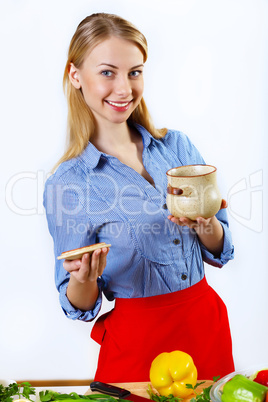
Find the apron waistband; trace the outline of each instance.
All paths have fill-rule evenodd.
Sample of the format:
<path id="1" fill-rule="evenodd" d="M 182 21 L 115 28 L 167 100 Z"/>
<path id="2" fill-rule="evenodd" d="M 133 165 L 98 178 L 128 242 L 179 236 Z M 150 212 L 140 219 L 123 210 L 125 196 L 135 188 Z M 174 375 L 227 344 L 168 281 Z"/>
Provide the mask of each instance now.
<path id="1" fill-rule="evenodd" d="M 154 296 L 137 298 L 117 298 L 115 301 L 115 305 L 117 309 L 124 310 L 130 310 L 133 312 L 146 309 L 152 309 L 170 305 L 184 303 L 189 300 L 195 297 L 199 297 L 209 290 L 210 288 L 205 277 L 202 280 L 188 288 L 174 292 Z"/>

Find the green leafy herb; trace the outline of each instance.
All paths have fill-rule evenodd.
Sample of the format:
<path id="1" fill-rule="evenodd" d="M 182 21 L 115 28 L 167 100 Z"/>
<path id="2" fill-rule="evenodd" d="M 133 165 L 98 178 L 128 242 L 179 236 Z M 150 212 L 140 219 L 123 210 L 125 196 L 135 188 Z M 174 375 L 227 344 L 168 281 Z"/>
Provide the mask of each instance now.
<path id="1" fill-rule="evenodd" d="M 195 394 L 195 397 L 190 400 L 190 402 L 209 402 L 211 401 L 210 396 L 210 391 L 212 387 L 212 385 L 209 386 L 203 389 L 201 393 L 199 395 L 196 391 L 196 388 L 201 385 L 205 383 L 205 381 L 201 381 L 203 382 L 199 382 L 194 386 L 191 384 L 186 384 L 186 388 L 191 389 L 192 389 Z M 147 391 L 149 395 L 150 399 L 156 402 L 178 402 L 183 401 L 183 398 L 175 397 L 172 395 L 167 396 L 169 397 L 162 396 L 158 394 L 153 392 L 151 385 L 149 385 Z M 217 377 L 213 377 L 213 382 L 215 382 L 221 377 L 219 376 Z"/>
<path id="2" fill-rule="evenodd" d="M 40 402 L 54 402 L 58 401 L 63 402 L 63 401 L 68 402 L 82 401 L 84 402 L 88 401 L 95 402 L 126 402 L 125 400 L 116 398 L 102 394 L 80 395 L 74 392 L 67 394 L 63 394 L 50 390 L 46 390 L 39 392 L 39 396 Z M 35 388 L 31 387 L 31 384 L 27 382 L 24 382 L 20 384 L 15 383 L 11 384 L 6 387 L 0 384 L 0 402 L 17 402 L 12 398 L 18 396 L 20 400 L 21 396 L 31 402 L 35 402 L 29 397 L 36 394 Z"/>
<path id="3" fill-rule="evenodd" d="M 197 394 L 196 392 L 196 388 L 202 384 L 206 382 L 204 381 L 197 383 L 196 384 L 193 388 L 192 384 L 186 384 L 186 387 L 193 390 L 195 394 L 195 397 L 190 400 L 190 402 L 209 402 L 211 401 L 210 396 L 210 391 L 212 387 L 212 385 L 211 385 L 207 387 L 202 390 L 201 394 Z M 215 382 L 221 377 L 219 376 L 217 377 L 213 377 L 213 382 Z"/>
<path id="4" fill-rule="evenodd" d="M 147 391 L 147 392 L 149 395 L 150 399 L 156 402 L 178 402 L 183 401 L 183 399 L 179 397 L 176 397 L 171 394 L 168 397 L 159 395 L 159 394 L 153 392 L 151 385 L 149 384 Z"/>
<path id="5" fill-rule="evenodd" d="M 40 402 L 44 402 L 65 401 L 71 401 L 69 402 L 76 401 L 89 401 L 89 400 L 93 402 L 112 402 L 125 401 L 122 399 L 118 399 L 111 396 L 100 394 L 80 395 L 74 392 L 67 394 L 62 394 L 54 391 L 46 390 L 47 391 L 43 391 L 39 392 L 39 394 Z"/>
<path id="6" fill-rule="evenodd" d="M 31 385 L 31 384 L 27 382 L 24 382 L 20 384 L 14 383 L 11 384 L 6 387 L 2 385 L 0 385 L 0 401 L 3 402 L 12 402 L 14 396 L 18 396 L 19 398 L 23 397 L 32 402 L 34 402 L 30 399 L 30 395 L 35 395 L 35 390 Z"/>

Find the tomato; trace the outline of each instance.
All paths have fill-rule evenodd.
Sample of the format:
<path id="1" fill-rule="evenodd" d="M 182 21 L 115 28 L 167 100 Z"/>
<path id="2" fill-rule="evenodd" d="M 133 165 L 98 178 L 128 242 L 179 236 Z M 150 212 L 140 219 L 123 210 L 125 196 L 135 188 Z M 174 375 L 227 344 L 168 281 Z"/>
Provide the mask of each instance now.
<path id="1" fill-rule="evenodd" d="M 264 369 L 266 370 L 261 370 L 259 371 L 254 379 L 254 381 L 258 383 L 263 385 L 268 386 L 268 369 Z"/>

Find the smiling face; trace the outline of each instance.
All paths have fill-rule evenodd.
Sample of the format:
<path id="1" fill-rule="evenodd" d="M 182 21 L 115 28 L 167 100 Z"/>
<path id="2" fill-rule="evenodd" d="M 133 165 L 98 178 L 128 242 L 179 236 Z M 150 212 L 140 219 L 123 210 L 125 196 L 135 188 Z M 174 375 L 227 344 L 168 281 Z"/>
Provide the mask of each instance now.
<path id="1" fill-rule="evenodd" d="M 71 81 L 75 88 L 81 88 L 85 101 L 91 110 L 95 118 L 97 125 L 97 129 L 107 128 L 111 124 L 125 124 L 127 120 L 142 98 L 143 92 L 143 68 L 144 58 L 142 52 L 133 42 L 115 37 L 111 37 L 98 44 L 87 56 L 79 70 L 71 63 L 69 75 Z"/>

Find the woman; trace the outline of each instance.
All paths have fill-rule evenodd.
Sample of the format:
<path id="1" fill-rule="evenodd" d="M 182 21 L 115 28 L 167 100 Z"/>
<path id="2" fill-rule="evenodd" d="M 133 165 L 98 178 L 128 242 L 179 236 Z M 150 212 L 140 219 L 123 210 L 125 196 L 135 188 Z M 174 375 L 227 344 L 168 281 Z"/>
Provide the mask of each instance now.
<path id="1" fill-rule="evenodd" d="M 114 309 L 96 321 L 91 335 L 101 346 L 95 379 L 108 382 L 148 381 L 151 362 L 159 353 L 182 349 L 191 355 L 197 367 L 199 378 L 207 379 L 233 371 L 232 346 L 226 306 L 205 280 L 203 261 L 220 268 L 233 257 L 233 247 L 225 210 L 226 201 L 216 216 L 208 219 L 199 218 L 195 221 L 171 216 L 166 207 L 166 171 L 175 166 L 206 163 L 188 138 L 180 132 L 166 129 L 157 130 L 153 125 L 143 98 L 143 71 L 147 56 L 147 43 L 145 38 L 132 24 L 117 16 L 101 13 L 91 15 L 80 23 L 71 41 L 64 76 L 64 84 L 67 90 L 69 139 L 68 147 L 55 173 L 47 180 L 44 199 L 50 233 L 53 238 L 56 257 L 64 251 L 100 242 L 110 243 L 112 247 L 96 250 L 90 257 L 87 253 L 79 260 L 61 262 L 56 259 L 55 278 L 62 308 L 69 318 L 87 321 L 93 320 L 99 312 L 103 293 L 108 300 L 116 300 Z"/>

